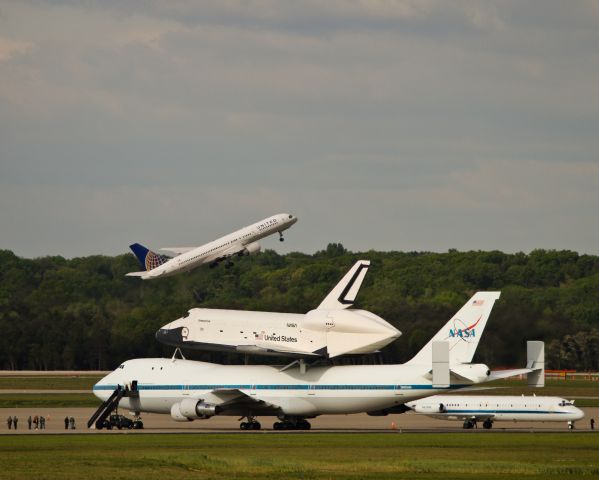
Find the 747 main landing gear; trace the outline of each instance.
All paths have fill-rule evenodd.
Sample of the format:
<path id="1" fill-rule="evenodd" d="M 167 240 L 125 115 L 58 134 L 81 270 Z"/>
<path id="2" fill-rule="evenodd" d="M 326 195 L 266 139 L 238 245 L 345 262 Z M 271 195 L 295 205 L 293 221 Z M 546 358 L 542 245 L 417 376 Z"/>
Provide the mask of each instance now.
<path id="1" fill-rule="evenodd" d="M 246 422 L 241 422 L 240 425 L 240 429 L 243 430 L 259 430 L 261 429 L 261 425 L 254 417 L 248 416 L 249 417 L 245 417 L 249 420 Z"/>
<path id="2" fill-rule="evenodd" d="M 274 430 L 310 430 L 311 424 L 307 420 L 303 419 L 295 419 L 285 418 L 280 422 L 276 422 L 272 425 Z"/>

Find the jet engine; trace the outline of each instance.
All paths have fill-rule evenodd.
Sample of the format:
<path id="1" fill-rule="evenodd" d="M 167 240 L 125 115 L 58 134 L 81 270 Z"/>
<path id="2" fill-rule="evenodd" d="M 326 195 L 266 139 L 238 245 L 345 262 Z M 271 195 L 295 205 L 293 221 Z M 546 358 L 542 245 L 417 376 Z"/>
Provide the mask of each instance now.
<path id="1" fill-rule="evenodd" d="M 176 421 L 191 421 L 195 419 L 206 419 L 218 414 L 223 410 L 218 405 L 214 405 L 205 403 L 201 400 L 190 398 L 186 398 L 180 402 L 173 404 L 171 408 L 171 417 Z"/>
<path id="2" fill-rule="evenodd" d="M 245 246 L 245 251 L 244 249 L 243 254 L 249 256 L 254 255 L 260 252 L 261 248 L 260 244 L 258 242 L 254 242 Z"/>

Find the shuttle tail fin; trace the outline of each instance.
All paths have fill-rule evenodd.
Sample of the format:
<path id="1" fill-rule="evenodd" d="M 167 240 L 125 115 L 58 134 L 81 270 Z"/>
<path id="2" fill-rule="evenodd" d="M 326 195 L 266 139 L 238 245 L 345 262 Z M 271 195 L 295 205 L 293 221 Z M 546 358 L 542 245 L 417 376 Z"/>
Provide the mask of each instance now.
<path id="1" fill-rule="evenodd" d="M 342 279 L 330 292 L 317 308 L 320 309 L 334 310 L 345 309 L 352 306 L 370 265 L 370 261 L 364 260 L 359 260 L 354 265 L 346 274 Z"/>
<path id="2" fill-rule="evenodd" d="M 449 342 L 449 365 L 471 362 L 495 302 L 500 296 L 500 292 L 477 292 L 445 325 L 407 364 L 430 364 L 433 350 L 433 342 Z"/>
<path id="3" fill-rule="evenodd" d="M 138 243 L 134 243 L 129 247 L 132 251 L 136 257 L 143 268 L 147 271 L 149 271 L 163 264 L 170 259 L 169 257 L 162 255 L 157 254 L 142 245 Z"/>

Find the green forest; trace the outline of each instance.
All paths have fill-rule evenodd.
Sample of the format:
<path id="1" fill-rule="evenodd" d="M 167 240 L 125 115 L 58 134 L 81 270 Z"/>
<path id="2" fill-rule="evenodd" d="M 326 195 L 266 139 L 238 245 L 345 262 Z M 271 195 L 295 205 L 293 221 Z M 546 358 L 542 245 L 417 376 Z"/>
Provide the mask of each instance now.
<path id="1" fill-rule="evenodd" d="M 315 254 L 292 253 L 280 255 L 270 249 L 255 256 L 236 259 L 232 268 L 198 268 L 192 273 L 149 281 L 125 277 L 125 273 L 140 269 L 133 255 L 96 256 L 68 259 L 58 256 L 29 259 L 19 257 L 9 250 L 0 250 L 0 369 L 89 369 L 109 370 L 128 358 L 172 355 L 174 348 L 161 345 L 153 338 L 157 329 L 195 307 L 257 310 L 304 313 L 316 307 L 332 287 L 358 259 L 369 259 L 372 263 L 355 307 L 372 311 L 397 327 L 404 334 L 379 354 L 337 360 L 343 362 L 395 363 L 407 360 L 478 290 L 501 290 L 502 294 L 492 313 L 475 358 L 493 367 L 519 367 L 525 362 L 527 340 L 544 340 L 546 344 L 546 367 L 555 369 L 599 370 L 599 257 L 570 251 L 536 250 L 529 253 L 506 254 L 499 251 L 397 252 L 349 252 L 340 244 L 333 243 Z M 286 359 L 185 351 L 186 357 L 226 363 L 283 363 Z"/>

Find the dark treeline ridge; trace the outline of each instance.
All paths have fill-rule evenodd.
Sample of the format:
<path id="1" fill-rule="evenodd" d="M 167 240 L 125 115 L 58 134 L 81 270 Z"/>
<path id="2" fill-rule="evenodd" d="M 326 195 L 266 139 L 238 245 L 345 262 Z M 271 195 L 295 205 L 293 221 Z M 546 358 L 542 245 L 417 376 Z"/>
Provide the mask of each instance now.
<path id="1" fill-rule="evenodd" d="M 124 276 L 126 272 L 138 270 L 137 262 L 130 253 L 114 257 L 92 256 L 68 260 L 58 256 L 27 259 L 18 257 L 8 250 L 0 250 L 0 369 L 112 369 L 125 359 L 148 356 L 170 356 L 174 350 L 158 343 L 153 337 L 157 329 L 195 307 L 242 309 L 304 313 L 316 307 L 332 287 L 357 259 L 370 259 L 372 264 L 355 306 L 372 311 L 400 329 L 404 334 L 374 359 L 350 359 L 345 361 L 403 362 L 417 352 L 476 290 L 501 290 L 502 294 L 493 311 L 475 359 L 495 367 L 521 365 L 525 360 L 526 340 L 538 339 L 546 341 L 547 367 L 599 371 L 599 257 L 567 251 L 536 250 L 529 253 L 506 254 L 499 251 L 449 251 L 445 253 L 411 252 L 349 252 L 340 244 L 329 244 L 326 249 L 311 255 L 296 253 L 280 255 L 270 249 L 253 257 L 239 258 L 231 269 L 201 267 L 189 274 L 149 281 Z M 213 353 L 185 352 L 187 357 L 225 363 L 243 363 L 244 357 L 237 355 Z M 253 363 L 286 361 L 267 357 L 253 357 L 248 360 Z"/>

